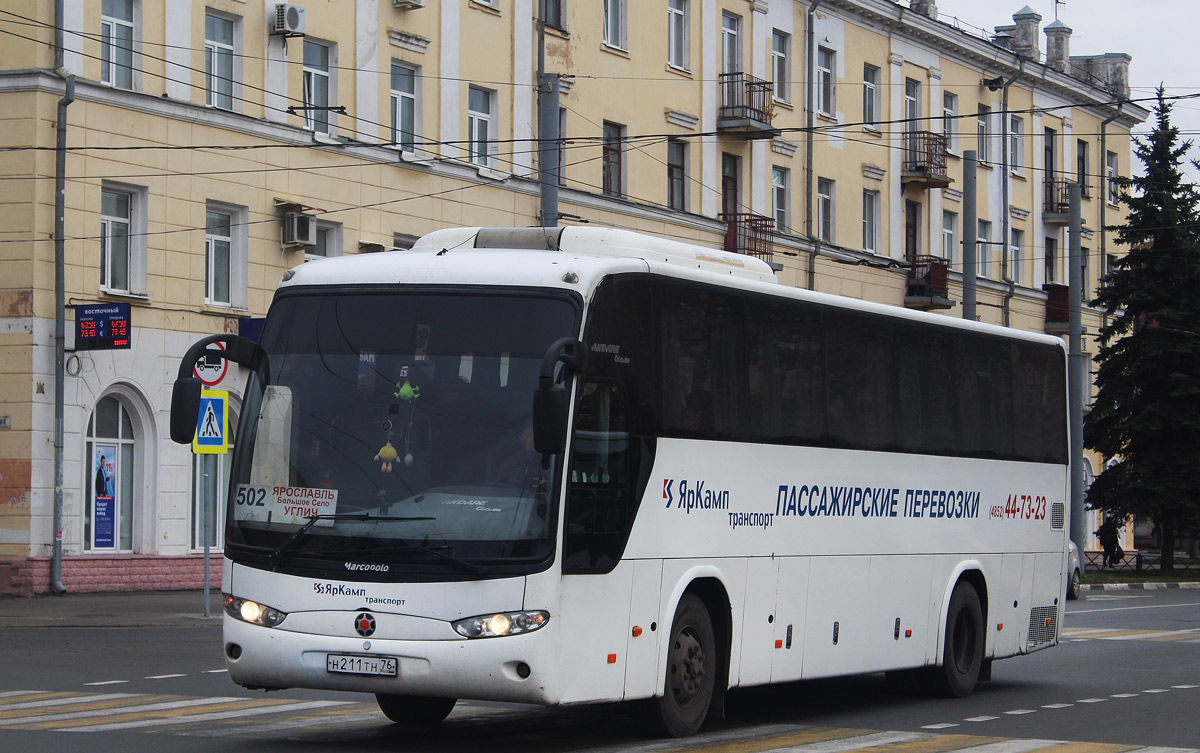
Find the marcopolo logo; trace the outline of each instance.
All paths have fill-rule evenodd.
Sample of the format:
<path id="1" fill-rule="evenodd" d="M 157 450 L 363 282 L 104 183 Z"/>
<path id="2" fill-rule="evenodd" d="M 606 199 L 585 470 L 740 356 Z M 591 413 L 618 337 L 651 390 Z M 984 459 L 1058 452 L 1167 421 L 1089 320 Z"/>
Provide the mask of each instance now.
<path id="1" fill-rule="evenodd" d="M 708 488 L 705 481 L 699 481 L 664 479 L 663 484 L 663 498 L 666 502 L 666 509 L 674 507 L 689 514 L 694 510 L 709 510 L 722 511 L 730 509 L 729 490 L 720 490 Z"/>
<path id="2" fill-rule="evenodd" d="M 344 562 L 345 570 L 355 571 L 389 572 L 389 565 L 381 563 L 368 563 Z"/>

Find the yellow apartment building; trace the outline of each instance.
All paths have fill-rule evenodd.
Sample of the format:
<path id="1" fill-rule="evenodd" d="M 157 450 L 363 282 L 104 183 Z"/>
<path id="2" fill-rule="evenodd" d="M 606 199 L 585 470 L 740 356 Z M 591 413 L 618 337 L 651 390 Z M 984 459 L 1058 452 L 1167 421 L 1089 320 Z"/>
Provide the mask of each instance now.
<path id="1" fill-rule="evenodd" d="M 1129 56 L 1107 52 L 1072 57 L 1069 27 L 1022 8 L 986 33 L 953 20 L 955 1 L 859 0 L 546 0 L 542 29 L 535 0 L 0 0 L 0 458 L 0 592 L 49 591 L 52 546 L 61 536 L 63 585 L 77 591 L 198 587 L 203 546 L 199 512 L 209 510 L 217 523 L 208 543 L 220 552 L 223 458 L 194 455 L 168 440 L 169 394 L 179 360 L 190 343 L 206 333 L 255 332 L 283 272 L 312 258 L 403 249 L 424 232 L 453 225 L 526 226 L 541 222 L 537 155 L 539 58 L 560 91 L 555 153 L 561 162 L 557 222 L 627 228 L 765 257 L 787 285 L 962 316 L 963 153 L 978 154 L 978 318 L 1036 332 L 1066 333 L 1066 183 L 1082 183 L 1087 300 L 1111 256 L 1122 252 L 1101 229 L 1122 219 L 1109 178 L 1130 173 L 1130 132 L 1149 112 L 1128 99 Z M 62 165 L 65 334 L 62 527 L 55 530 L 55 177 Z M 88 350 L 75 334 L 95 313 L 128 309 L 127 347 Z M 235 368 L 207 372 L 206 381 L 228 391 L 236 418 L 244 376 Z M 1085 309 L 1086 349 L 1094 353 L 1101 312 Z"/>

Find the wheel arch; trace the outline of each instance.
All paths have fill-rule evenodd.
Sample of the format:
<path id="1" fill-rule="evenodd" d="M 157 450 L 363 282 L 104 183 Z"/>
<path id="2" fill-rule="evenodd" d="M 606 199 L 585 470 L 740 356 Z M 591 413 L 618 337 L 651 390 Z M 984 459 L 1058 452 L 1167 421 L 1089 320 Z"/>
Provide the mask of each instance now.
<path id="1" fill-rule="evenodd" d="M 983 618 L 984 632 L 984 658 L 990 656 L 993 651 L 991 637 L 991 632 L 988 628 L 989 622 L 989 603 L 987 581 L 980 562 L 973 560 L 960 562 L 947 581 L 941 600 L 937 632 L 935 664 L 940 665 L 944 663 L 945 633 L 951 597 L 954 590 L 960 582 L 966 582 L 974 588 L 979 598 Z"/>
<path id="2" fill-rule="evenodd" d="M 718 651 L 718 674 L 714 688 L 714 695 L 708 714 L 709 718 L 724 719 L 724 695 L 729 686 L 732 658 L 733 630 L 732 605 L 724 574 L 716 568 L 704 566 L 691 569 L 678 580 L 664 609 L 662 620 L 664 628 L 660 633 L 662 642 L 669 640 L 672 618 L 680 601 L 686 594 L 693 594 L 702 601 L 711 619 Z M 666 685 L 665 669 L 660 661 L 659 676 L 656 686 L 660 692 Z"/>

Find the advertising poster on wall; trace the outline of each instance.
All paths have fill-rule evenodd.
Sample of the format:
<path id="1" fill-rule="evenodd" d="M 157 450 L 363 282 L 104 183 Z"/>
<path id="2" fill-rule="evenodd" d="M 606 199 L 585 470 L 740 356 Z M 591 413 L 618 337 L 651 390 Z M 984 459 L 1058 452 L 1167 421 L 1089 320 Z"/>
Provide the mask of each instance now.
<path id="1" fill-rule="evenodd" d="M 110 444 L 94 444 L 93 455 L 93 549 L 111 549 L 116 547 L 116 527 L 117 515 L 115 493 L 117 473 L 117 446 Z"/>

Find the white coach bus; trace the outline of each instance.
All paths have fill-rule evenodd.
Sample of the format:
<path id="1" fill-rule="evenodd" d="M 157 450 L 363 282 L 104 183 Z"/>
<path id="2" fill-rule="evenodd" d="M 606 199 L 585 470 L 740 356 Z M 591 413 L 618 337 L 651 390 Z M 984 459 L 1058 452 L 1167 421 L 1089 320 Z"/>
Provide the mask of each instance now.
<path id="1" fill-rule="evenodd" d="M 191 441 L 201 387 L 190 371 L 209 341 L 223 340 L 225 357 L 251 367 L 231 473 L 223 570 L 225 659 L 232 681 L 251 688 L 317 688 L 374 693 L 388 718 L 409 725 L 442 721 L 460 698 L 556 705 L 630 700 L 660 734 L 687 736 L 723 713 L 727 689 L 880 670 L 907 684 L 961 697 L 990 675 L 992 662 L 1057 644 L 1066 582 L 1068 464 L 1066 355 L 1059 339 L 784 287 L 762 261 L 614 229 L 464 229 L 431 232 L 408 251 L 315 261 L 288 272 L 277 290 L 258 344 L 224 334 L 199 341 L 183 359 L 173 401 L 172 437 Z"/>

